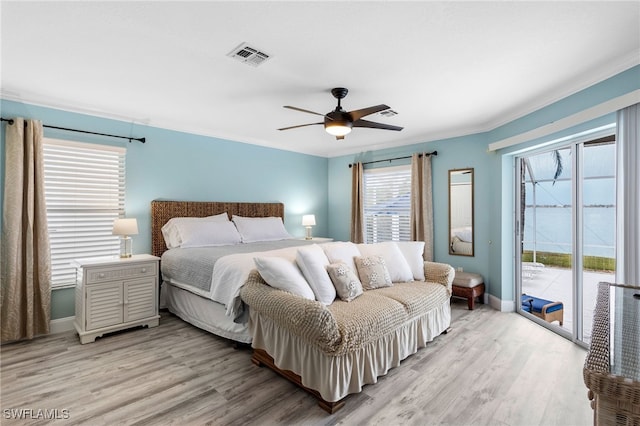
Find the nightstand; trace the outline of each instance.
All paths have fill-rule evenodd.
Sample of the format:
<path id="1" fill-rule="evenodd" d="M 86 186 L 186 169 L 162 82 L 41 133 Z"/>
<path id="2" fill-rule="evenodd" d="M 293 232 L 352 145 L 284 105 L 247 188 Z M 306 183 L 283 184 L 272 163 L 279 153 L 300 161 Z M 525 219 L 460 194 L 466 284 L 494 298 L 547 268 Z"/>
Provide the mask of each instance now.
<path id="1" fill-rule="evenodd" d="M 74 324 L 82 344 L 89 343 L 106 333 L 142 325 L 153 327 L 159 325 L 158 300 L 159 257 L 142 254 L 126 258 L 105 258 L 77 259 L 71 263 L 76 269 L 76 311 Z"/>
<path id="2" fill-rule="evenodd" d="M 333 240 L 333 238 L 320 237 L 313 237 L 312 239 L 308 240 L 306 238 L 302 237 L 303 238 L 297 238 L 300 240 L 312 241 L 318 243 L 332 242 Z"/>

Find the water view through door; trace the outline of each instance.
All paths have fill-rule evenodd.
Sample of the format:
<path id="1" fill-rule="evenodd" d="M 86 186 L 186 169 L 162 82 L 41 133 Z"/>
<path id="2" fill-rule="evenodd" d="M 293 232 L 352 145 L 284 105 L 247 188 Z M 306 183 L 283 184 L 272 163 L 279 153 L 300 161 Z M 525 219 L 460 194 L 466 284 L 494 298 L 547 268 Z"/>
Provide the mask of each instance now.
<path id="1" fill-rule="evenodd" d="M 521 297 L 516 303 L 520 313 L 578 342 L 589 343 L 598 282 L 603 281 L 615 282 L 615 143 L 613 135 L 594 140 L 570 143 L 562 147 L 518 158 L 517 164 L 520 181 L 517 200 L 517 225 L 520 250 L 516 257 L 518 274 L 517 290 Z"/>

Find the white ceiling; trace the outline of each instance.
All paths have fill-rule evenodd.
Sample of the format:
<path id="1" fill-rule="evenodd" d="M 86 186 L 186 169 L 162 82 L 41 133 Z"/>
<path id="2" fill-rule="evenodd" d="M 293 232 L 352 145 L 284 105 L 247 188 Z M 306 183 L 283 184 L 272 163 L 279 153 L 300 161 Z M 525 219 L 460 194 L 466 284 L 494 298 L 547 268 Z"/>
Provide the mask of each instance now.
<path id="1" fill-rule="evenodd" d="M 640 2 L 506 2 L 376 2 L 362 1 L 340 2 L 147 2 L 0 2 L 2 47 L 1 80 L 3 98 L 183 131 L 328 157 L 487 131 L 640 63 Z M 338 142 L 319 125 L 284 131 L 275 130 L 281 127 L 322 121 L 321 117 L 282 108 L 286 104 L 326 114 L 337 105 L 329 89 L 341 86 L 350 90 L 342 105 L 347 111 L 384 103 L 399 113 L 396 117 L 369 116 L 365 119 L 405 127 L 401 132 L 358 128 Z M 272 56 L 256 69 L 227 57 L 228 52 L 244 41 Z"/>

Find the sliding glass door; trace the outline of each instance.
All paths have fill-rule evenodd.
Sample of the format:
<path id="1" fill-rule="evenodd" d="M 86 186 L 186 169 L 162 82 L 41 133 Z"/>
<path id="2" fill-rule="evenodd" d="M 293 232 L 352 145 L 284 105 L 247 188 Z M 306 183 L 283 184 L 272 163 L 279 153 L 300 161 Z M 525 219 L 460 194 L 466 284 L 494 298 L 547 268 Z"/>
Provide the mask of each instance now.
<path id="1" fill-rule="evenodd" d="M 585 344 L 589 342 L 598 281 L 615 281 L 615 142 L 613 136 L 603 138 L 569 142 L 564 145 L 517 158 L 516 165 L 519 181 L 516 208 L 517 249 L 516 257 L 517 283 L 517 311 L 571 339 Z"/>
<path id="2" fill-rule="evenodd" d="M 616 190 L 615 176 L 616 162 L 616 152 L 614 136 L 606 138 L 578 145 L 580 155 L 579 180 L 581 214 L 578 228 L 580 232 L 578 241 L 581 256 L 577 271 L 581 292 L 577 294 L 581 299 L 582 308 L 579 312 L 582 316 L 582 320 L 577 322 L 580 326 L 576 331 L 578 341 L 590 343 L 593 313 L 596 299 L 598 281 L 615 282 Z"/>

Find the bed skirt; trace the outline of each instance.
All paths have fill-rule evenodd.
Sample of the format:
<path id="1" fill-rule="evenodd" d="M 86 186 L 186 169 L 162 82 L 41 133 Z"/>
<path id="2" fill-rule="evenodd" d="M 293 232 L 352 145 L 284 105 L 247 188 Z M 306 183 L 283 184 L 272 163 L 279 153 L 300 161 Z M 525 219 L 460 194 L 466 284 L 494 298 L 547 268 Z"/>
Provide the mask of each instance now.
<path id="1" fill-rule="evenodd" d="M 166 282 L 163 282 L 161 290 L 161 297 L 168 310 L 183 320 L 197 327 L 221 337 L 242 343 L 251 343 L 251 336 L 247 324 L 243 324 L 235 323 L 231 317 L 227 316 L 225 306 L 209 299 L 200 296 Z"/>
<path id="2" fill-rule="evenodd" d="M 447 330 L 451 321 L 451 312 L 449 299 L 442 305 L 400 327 L 388 334 L 360 349 L 340 356 L 330 356 L 279 326 L 271 320 L 251 309 L 249 326 L 253 336 L 252 348 L 264 350 L 273 358 L 273 362 L 278 369 L 291 371 L 300 377 L 302 385 L 317 392 L 326 402 L 337 402 L 350 394 L 360 392 L 364 385 L 376 383 L 379 376 L 383 376 L 392 368 L 399 366 L 402 360 L 415 353 L 433 339 Z"/>

